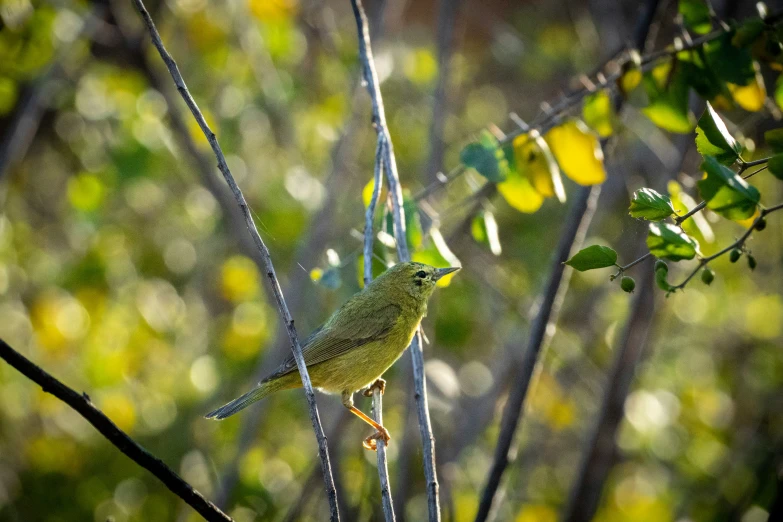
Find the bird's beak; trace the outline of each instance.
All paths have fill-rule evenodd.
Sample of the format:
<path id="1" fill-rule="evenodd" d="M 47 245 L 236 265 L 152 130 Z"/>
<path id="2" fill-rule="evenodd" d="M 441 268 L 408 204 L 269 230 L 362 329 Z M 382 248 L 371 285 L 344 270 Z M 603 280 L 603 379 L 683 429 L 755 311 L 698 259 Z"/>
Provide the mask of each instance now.
<path id="1" fill-rule="evenodd" d="M 440 279 L 444 276 L 446 275 L 454 272 L 460 270 L 461 267 L 449 267 L 447 268 L 442 268 L 436 269 L 433 280 L 434 279 L 436 281 Z"/>

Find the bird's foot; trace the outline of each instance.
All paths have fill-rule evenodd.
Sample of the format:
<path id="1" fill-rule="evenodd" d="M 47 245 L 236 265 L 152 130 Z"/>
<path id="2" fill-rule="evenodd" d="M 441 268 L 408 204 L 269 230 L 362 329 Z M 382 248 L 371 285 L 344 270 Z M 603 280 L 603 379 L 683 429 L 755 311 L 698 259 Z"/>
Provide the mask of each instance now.
<path id="1" fill-rule="evenodd" d="M 388 443 L 391 438 L 389 432 L 385 428 L 381 426 L 375 433 L 367 437 L 363 442 L 363 447 L 368 450 L 377 451 L 377 441 L 382 439 L 384 446 L 388 446 Z"/>
<path id="2" fill-rule="evenodd" d="M 385 393 L 386 383 L 385 379 L 379 378 L 374 382 L 366 389 L 362 392 L 364 396 L 368 397 L 372 396 L 375 389 L 378 389 L 382 395 Z"/>

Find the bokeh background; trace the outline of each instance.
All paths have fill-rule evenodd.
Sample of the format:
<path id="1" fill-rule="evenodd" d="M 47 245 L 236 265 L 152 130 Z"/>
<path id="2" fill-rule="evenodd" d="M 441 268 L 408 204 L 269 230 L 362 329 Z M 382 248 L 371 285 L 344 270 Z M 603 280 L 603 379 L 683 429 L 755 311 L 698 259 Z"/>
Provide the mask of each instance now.
<path id="1" fill-rule="evenodd" d="M 274 368 L 288 353 L 285 333 L 251 253 L 252 246 L 199 129 L 182 104 L 130 1 L 2 0 L 0 12 L 0 337 L 73 388 L 85 391 L 110 418 L 238 520 L 324 520 L 326 503 L 316 466 L 316 448 L 302 392 L 283 392 L 220 424 L 201 415 L 247 389 L 264 369 Z M 355 24 L 348 1 L 270 0 L 170 0 L 147 2 L 168 47 L 218 137 L 267 242 L 300 333 L 310 332 L 359 287 L 363 190 L 371 177 L 375 143 L 367 94 L 359 83 Z M 768 229 L 750 244 L 759 268 L 718 260 L 712 287 L 697 282 L 668 298 L 657 292 L 651 325 L 638 362 L 625 371 L 634 379 L 620 425 L 616 456 L 596 519 L 604 521 L 765 520 L 777 493 L 783 434 L 783 238 L 780 215 L 772 215 Z M 459 163 L 459 150 L 484 127 L 514 128 L 509 111 L 529 120 L 575 84 L 575 75 L 591 72 L 631 39 L 641 3 L 630 1 L 478 1 L 368 1 L 375 57 L 403 185 L 412 198 Z M 528 330 L 568 206 L 549 199 L 537 213 L 521 214 L 501 198 L 475 199 L 485 179 L 470 171 L 409 204 L 426 233 L 432 226 L 465 268 L 435 296 L 425 321 L 427 372 L 445 520 L 472 520 L 492 456 L 503 402 L 526 344 Z M 74 412 L 2 362 L 0 369 L 0 521 L 187 521 L 200 519 L 150 475 L 117 451 Z M 530 394 L 513 461 L 504 482 L 496 520 L 555 521 L 562 512 L 588 442 L 633 298 L 608 281 L 608 270 L 574 274 L 554 337 Z M 700 160 L 690 136 L 669 135 L 629 106 L 606 163 L 609 173 L 587 241 L 613 245 L 626 263 L 634 258 L 646 229 L 626 215 L 630 192 L 643 185 L 662 187 L 673 177 L 693 198 Z M 406 354 L 388 374 L 384 418 L 394 438 L 388 452 L 398 520 L 424 520 L 426 511 L 420 444 L 411 397 L 410 357 Z M 368 427 L 345 414 L 337 398 L 319 395 L 319 408 L 329 440 L 344 520 L 381 520 L 375 456 L 360 447 Z M 750 144 L 775 123 L 774 106 L 755 112 L 727 111 L 733 133 L 742 131 Z M 662 49 L 677 34 L 675 2 L 662 2 L 651 46 Z M 715 242 L 701 237 L 705 254 L 734 240 L 743 228 L 707 214 Z M 488 241 L 469 218 L 477 201 L 497 222 L 499 245 Z M 768 204 L 783 200 L 780 181 L 760 175 L 755 178 Z M 754 15 L 754 2 L 715 4 L 728 19 Z M 427 233 L 417 249 L 438 262 L 443 251 Z M 378 255 L 391 260 L 390 250 L 379 244 Z"/>

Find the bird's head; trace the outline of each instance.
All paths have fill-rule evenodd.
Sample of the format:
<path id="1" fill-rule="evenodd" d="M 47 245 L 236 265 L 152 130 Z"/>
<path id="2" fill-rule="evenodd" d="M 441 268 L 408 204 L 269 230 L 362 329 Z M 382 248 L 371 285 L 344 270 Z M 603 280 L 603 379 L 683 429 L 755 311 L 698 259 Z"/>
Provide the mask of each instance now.
<path id="1" fill-rule="evenodd" d="M 390 286 L 396 290 L 398 289 L 406 292 L 417 298 L 425 300 L 431 296 L 436 286 L 437 281 L 447 274 L 457 271 L 461 267 L 436 268 L 422 263 L 414 262 L 406 262 L 397 264 L 390 268 L 378 278 L 377 282 Z"/>

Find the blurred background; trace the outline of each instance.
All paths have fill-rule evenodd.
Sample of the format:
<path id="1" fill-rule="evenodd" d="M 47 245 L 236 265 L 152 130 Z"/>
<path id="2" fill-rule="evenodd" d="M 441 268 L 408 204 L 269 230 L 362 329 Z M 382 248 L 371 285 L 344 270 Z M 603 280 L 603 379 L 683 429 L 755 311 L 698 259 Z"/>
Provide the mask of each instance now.
<path id="1" fill-rule="evenodd" d="M 72 388 L 85 391 L 112 420 L 240 522 L 325 519 L 326 505 L 306 403 L 300 390 L 278 394 L 223 422 L 206 421 L 201 415 L 249 388 L 260 374 L 277 366 L 288 353 L 287 337 L 252 255 L 253 247 L 204 138 L 176 92 L 130 1 L 1 0 L 0 22 L 0 337 Z M 529 120 L 615 54 L 631 40 L 642 4 L 633 0 L 367 1 L 375 58 L 409 213 L 424 233 L 413 241 L 420 258 L 444 265 L 454 256 L 465 268 L 434 297 L 423 325 L 430 342 L 424 348 L 445 521 L 472 521 L 496 442 L 500 414 L 521 357 L 568 205 L 549 198 L 537 213 L 523 214 L 499 197 L 476 198 L 486 180 L 471 170 L 442 185 L 437 174 L 458 166 L 461 147 L 490 125 L 513 131 L 509 111 Z M 777 213 L 764 234 L 750 244 L 759 263 L 755 271 L 721 258 L 711 287 L 697 283 L 667 298 L 657 290 L 640 335 L 625 335 L 634 297 L 608 282 L 608 270 L 574 274 L 553 339 L 542 360 L 497 504 L 496 520 L 552 522 L 562 516 L 588 447 L 613 366 L 633 384 L 618 413 L 619 431 L 596 517 L 598 521 L 765 520 L 776 496 L 783 440 L 783 229 Z M 305 336 L 359 288 L 364 188 L 371 178 L 375 144 L 366 92 L 359 82 L 355 25 L 349 1 L 271 0 L 149 0 L 147 6 L 192 93 L 217 135 L 267 242 L 298 329 Z M 197 521 L 199 517 L 150 475 L 115 449 L 76 413 L 2 362 L 0 372 L 0 521 Z M 700 160 L 691 135 L 668 135 L 630 105 L 607 157 L 608 175 L 586 243 L 613 244 L 624 263 L 639 255 L 647 229 L 626 214 L 630 192 L 643 185 L 663 189 L 672 178 L 693 198 Z M 337 398 L 318 395 L 344 520 L 382 520 L 375 455 L 360 446 L 369 428 L 347 415 Z M 408 353 L 388 373 L 384 418 L 393 438 L 388 453 L 398 520 L 425 520 L 427 509 Z M 736 110 L 725 112 L 733 132 L 742 132 L 751 146 L 775 121 L 776 110 Z M 734 240 L 743 228 L 708 214 L 699 238 L 707 255 Z M 664 48 L 677 33 L 676 2 L 663 0 L 651 33 L 650 49 Z M 754 2 L 713 3 L 725 19 L 754 16 Z M 760 175 L 755 178 L 768 204 L 783 200 L 779 181 Z M 471 219 L 477 210 L 491 214 L 498 240 L 480 223 Z M 393 261 L 392 250 L 378 243 L 378 257 Z M 357 397 L 357 406 L 369 412 L 370 400 Z M 675 281 L 688 270 L 672 266 Z M 577 185 L 565 180 L 569 197 Z"/>

